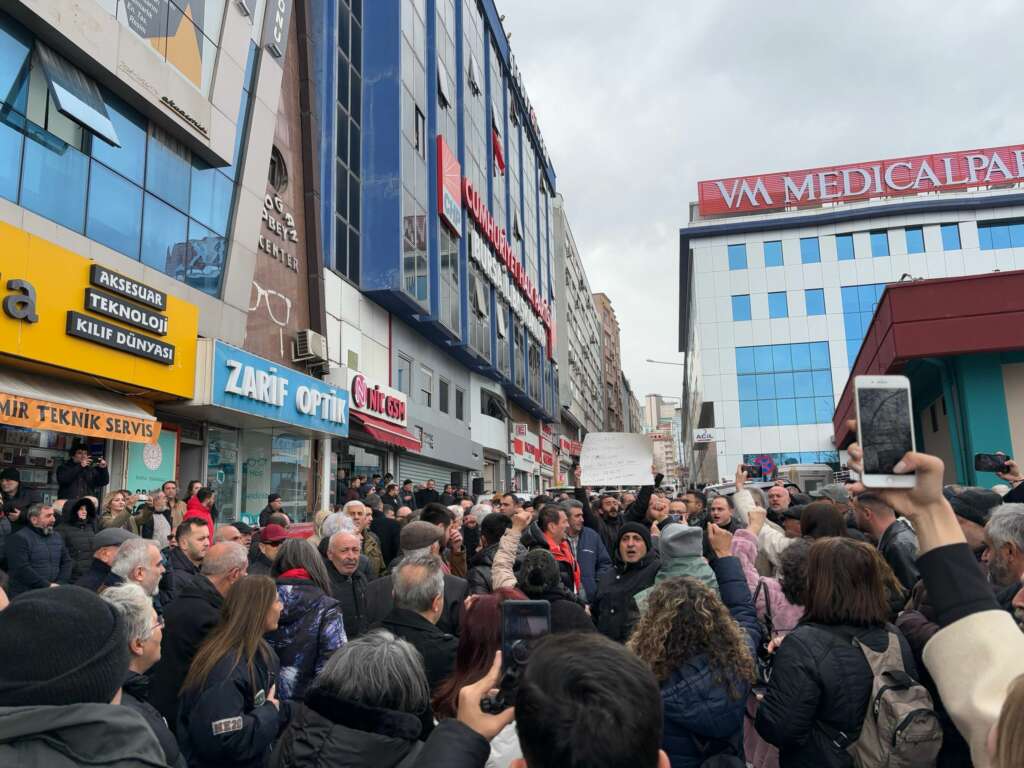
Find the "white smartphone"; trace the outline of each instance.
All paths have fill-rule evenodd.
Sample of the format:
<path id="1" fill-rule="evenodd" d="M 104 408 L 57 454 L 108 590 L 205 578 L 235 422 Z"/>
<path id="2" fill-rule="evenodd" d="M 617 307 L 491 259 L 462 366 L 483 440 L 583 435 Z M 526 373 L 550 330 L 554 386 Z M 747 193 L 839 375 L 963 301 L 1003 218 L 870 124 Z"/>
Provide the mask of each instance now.
<path id="1" fill-rule="evenodd" d="M 917 482 L 914 474 L 894 474 L 893 468 L 907 452 L 915 450 L 911 397 L 909 380 L 903 376 L 855 376 L 854 389 L 859 444 L 863 452 L 863 471 L 861 481 L 868 488 L 913 488 Z"/>

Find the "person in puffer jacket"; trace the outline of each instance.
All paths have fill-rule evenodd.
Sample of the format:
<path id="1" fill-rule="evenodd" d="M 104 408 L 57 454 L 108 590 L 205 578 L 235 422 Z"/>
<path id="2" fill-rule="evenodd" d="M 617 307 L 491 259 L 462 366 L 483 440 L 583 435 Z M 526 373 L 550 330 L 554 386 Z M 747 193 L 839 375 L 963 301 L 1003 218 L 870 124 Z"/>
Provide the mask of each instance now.
<path id="1" fill-rule="evenodd" d="M 746 700 L 755 677 L 754 654 L 762 635 L 739 560 L 731 554 L 732 535 L 712 523 L 707 529 L 716 558 L 712 565 L 722 597 L 700 580 L 685 576 L 664 580 L 649 594 L 647 609 L 626 646 L 651 666 L 661 688 L 664 728 L 661 745 L 674 768 L 696 768 L 715 755 L 731 755 L 743 760 L 742 735 Z"/>
<path id="2" fill-rule="evenodd" d="M 340 605 L 331 595 L 330 579 L 319 553 L 313 544 L 304 539 L 289 539 L 282 544 L 271 570 L 283 608 L 277 629 L 266 636 L 267 643 L 276 651 L 280 661 L 280 677 L 277 691 L 280 699 L 302 700 L 307 687 L 322 670 L 333 653 L 347 642 Z"/>
<path id="3" fill-rule="evenodd" d="M 77 582 L 90 568 L 95 548 L 93 540 L 97 532 L 97 523 L 96 519 L 97 503 L 93 497 L 85 497 L 76 501 L 66 503 L 62 511 L 62 521 L 57 529 L 63 538 L 72 562 L 71 583 Z"/>

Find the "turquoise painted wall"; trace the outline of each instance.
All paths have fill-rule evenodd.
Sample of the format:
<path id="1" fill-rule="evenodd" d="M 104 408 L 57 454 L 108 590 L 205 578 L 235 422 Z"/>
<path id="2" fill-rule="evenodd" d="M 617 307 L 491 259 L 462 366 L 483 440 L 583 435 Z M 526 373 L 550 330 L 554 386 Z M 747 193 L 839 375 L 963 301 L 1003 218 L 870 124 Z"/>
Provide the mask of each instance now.
<path id="1" fill-rule="evenodd" d="M 961 413 L 956 426 L 960 430 L 969 484 L 989 487 L 1002 481 L 993 473 L 974 471 L 974 458 L 975 453 L 993 453 L 999 451 L 1012 455 L 1012 448 L 1002 371 L 1003 356 L 996 354 L 962 356 L 951 359 Z"/>

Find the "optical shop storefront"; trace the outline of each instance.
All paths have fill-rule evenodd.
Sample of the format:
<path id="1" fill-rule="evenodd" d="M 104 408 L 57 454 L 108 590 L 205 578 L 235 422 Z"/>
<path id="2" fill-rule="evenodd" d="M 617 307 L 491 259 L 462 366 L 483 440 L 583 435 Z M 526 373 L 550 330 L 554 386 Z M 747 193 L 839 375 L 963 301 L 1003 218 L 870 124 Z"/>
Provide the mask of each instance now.
<path id="1" fill-rule="evenodd" d="M 281 496 L 285 511 L 294 523 L 306 521 L 329 501 L 329 472 L 321 469 L 330 466 L 330 440 L 349 435 L 349 391 L 216 340 L 200 340 L 198 350 L 196 396 L 189 409 L 194 417 L 199 412 L 207 423 L 206 483 L 217 492 L 216 502 L 222 522 L 241 519 L 254 524 L 272 492 Z"/>
<path id="2" fill-rule="evenodd" d="M 108 470 L 108 488 L 150 489 L 175 476 L 179 435 L 172 424 L 163 424 L 153 415 L 160 404 L 192 397 L 198 314 L 197 307 L 9 225 L 0 224 L 0 463 L 0 468 L 16 468 L 23 486 L 37 491 L 44 501 L 51 502 L 62 496 L 57 474 L 73 447 L 85 447 L 89 455 L 79 457 L 88 466 Z"/>

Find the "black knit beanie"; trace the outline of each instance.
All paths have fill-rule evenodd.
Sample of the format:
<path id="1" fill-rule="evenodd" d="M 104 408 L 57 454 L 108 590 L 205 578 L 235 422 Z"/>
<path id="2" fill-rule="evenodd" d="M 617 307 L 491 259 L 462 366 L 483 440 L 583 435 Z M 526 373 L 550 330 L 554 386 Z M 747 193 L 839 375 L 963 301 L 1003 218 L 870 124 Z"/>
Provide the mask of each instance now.
<path id="1" fill-rule="evenodd" d="M 550 551 L 540 548 L 529 551 L 524 560 L 520 570 L 519 580 L 522 590 L 529 595 L 536 595 L 555 588 L 561 581 L 558 564 Z"/>
<path id="2" fill-rule="evenodd" d="M 127 632 L 120 612 L 93 592 L 73 585 L 33 590 L 18 596 L 0 616 L 0 706 L 59 705 L 78 703 L 110 703 L 126 677 L 129 661 Z M 61 643 L 59 651 L 54 648 L 53 638 L 74 638 L 75 643 Z"/>

